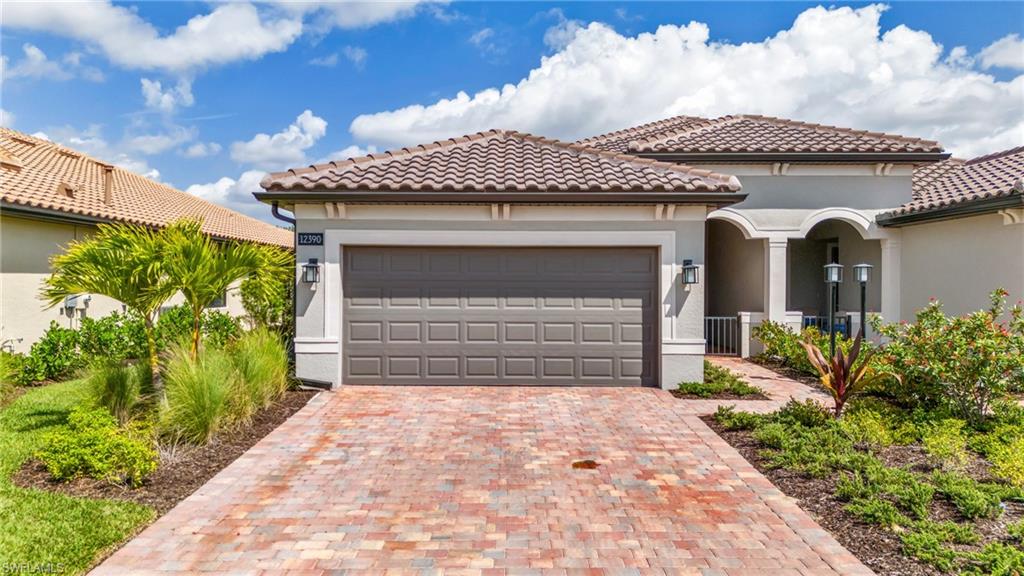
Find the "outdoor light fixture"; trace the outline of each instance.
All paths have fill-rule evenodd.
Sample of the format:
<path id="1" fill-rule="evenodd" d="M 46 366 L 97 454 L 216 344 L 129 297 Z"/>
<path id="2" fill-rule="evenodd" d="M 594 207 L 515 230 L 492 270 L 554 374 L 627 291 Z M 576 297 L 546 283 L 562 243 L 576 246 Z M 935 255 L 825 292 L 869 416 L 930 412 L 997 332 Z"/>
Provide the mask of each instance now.
<path id="1" fill-rule="evenodd" d="M 682 274 L 682 283 L 685 285 L 690 285 L 698 283 L 698 266 L 693 264 L 692 260 L 688 259 L 683 261 Z"/>
<path id="2" fill-rule="evenodd" d="M 310 258 L 306 263 L 302 265 L 302 276 L 303 282 L 310 284 L 317 284 L 320 280 L 320 266 L 317 258 Z"/>
<path id="3" fill-rule="evenodd" d="M 855 265 L 853 268 L 855 280 L 862 284 L 867 284 L 871 278 L 871 273 L 873 266 L 865 263 Z"/>
<path id="4" fill-rule="evenodd" d="M 825 282 L 831 284 L 837 284 L 842 283 L 843 273 L 843 265 L 836 263 L 831 263 L 824 266 L 825 278 Z"/>
<path id="5" fill-rule="evenodd" d="M 871 271 L 874 266 L 864 263 L 853 266 L 855 279 L 860 285 L 860 330 L 863 335 L 866 335 L 866 288 L 871 278 Z"/>

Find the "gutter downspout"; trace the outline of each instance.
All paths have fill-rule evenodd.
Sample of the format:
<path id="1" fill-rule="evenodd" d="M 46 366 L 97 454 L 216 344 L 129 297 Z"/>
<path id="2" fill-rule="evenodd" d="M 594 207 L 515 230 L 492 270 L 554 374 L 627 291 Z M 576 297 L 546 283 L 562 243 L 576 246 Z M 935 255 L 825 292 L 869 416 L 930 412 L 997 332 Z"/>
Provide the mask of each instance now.
<path id="1" fill-rule="evenodd" d="M 290 224 L 294 226 L 296 224 L 296 220 L 281 213 L 279 204 L 277 201 L 273 201 L 271 206 L 272 208 L 272 215 L 276 218 L 280 220 Z"/>

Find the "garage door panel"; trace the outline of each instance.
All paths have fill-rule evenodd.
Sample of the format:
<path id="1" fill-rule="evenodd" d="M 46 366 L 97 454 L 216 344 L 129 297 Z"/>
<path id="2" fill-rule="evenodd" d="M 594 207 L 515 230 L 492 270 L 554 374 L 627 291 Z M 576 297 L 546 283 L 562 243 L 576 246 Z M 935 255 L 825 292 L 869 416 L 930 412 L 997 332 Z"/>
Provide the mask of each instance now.
<path id="1" fill-rule="evenodd" d="M 343 382 L 348 383 L 383 384 L 516 384 L 641 385 L 655 382 L 656 284 L 655 249 L 583 249 L 379 248 L 345 248 L 343 287 Z"/>

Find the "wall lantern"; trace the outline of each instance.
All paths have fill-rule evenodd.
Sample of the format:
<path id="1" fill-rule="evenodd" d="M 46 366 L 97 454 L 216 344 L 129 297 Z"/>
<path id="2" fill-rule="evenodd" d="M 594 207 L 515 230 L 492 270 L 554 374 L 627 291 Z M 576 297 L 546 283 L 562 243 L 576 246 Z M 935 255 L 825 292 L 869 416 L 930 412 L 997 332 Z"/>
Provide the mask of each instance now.
<path id="1" fill-rule="evenodd" d="M 687 259 L 683 261 L 682 274 L 682 284 L 687 285 L 698 284 L 698 266 L 693 264 L 692 260 Z"/>
<path id="2" fill-rule="evenodd" d="M 304 283 L 313 284 L 320 282 L 320 266 L 317 258 L 310 258 L 306 263 L 302 265 L 302 277 Z"/>
<path id="3" fill-rule="evenodd" d="M 842 283 L 843 275 L 843 265 L 836 263 L 832 263 L 824 266 L 825 278 L 825 282 L 831 284 L 837 284 Z"/>
<path id="4" fill-rule="evenodd" d="M 856 281 L 861 284 L 866 284 L 870 282 L 871 277 L 871 273 L 873 266 L 869 264 L 864 263 L 858 264 L 853 267 L 855 280 Z"/>

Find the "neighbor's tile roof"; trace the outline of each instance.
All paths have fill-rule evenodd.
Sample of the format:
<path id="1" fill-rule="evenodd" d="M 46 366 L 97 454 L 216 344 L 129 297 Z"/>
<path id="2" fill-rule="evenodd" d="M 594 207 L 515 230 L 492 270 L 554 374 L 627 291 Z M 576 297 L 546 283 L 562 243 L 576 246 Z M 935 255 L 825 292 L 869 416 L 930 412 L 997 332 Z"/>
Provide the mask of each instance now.
<path id="1" fill-rule="evenodd" d="M 978 200 L 1024 193 L 1024 146 L 968 160 L 953 159 L 917 168 L 913 176 L 913 200 L 889 214 L 895 216 L 937 210 Z"/>
<path id="2" fill-rule="evenodd" d="M 582 145 L 565 143 L 512 131 L 493 130 L 434 143 L 267 175 L 260 185 L 269 190 L 329 190 L 399 192 L 625 192 L 667 191 L 678 192 L 726 192 L 740 190 L 740 183 L 735 177 L 679 165 L 597 150 Z"/>
<path id="3" fill-rule="evenodd" d="M 737 115 L 711 119 L 680 116 L 582 140 L 580 143 L 606 150 L 633 153 L 846 153 L 941 153 L 943 148 L 936 142 L 927 140 L 756 115 Z"/>
<path id="4" fill-rule="evenodd" d="M 104 202 L 105 168 L 108 164 L 57 144 L 6 128 L 0 128 L 0 202 L 107 220 L 154 226 L 162 226 L 178 219 L 187 217 L 201 219 L 203 230 L 214 237 L 249 241 L 291 247 L 293 242 L 292 232 L 211 203 L 195 196 L 113 166 L 111 203 Z"/>

